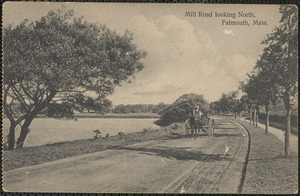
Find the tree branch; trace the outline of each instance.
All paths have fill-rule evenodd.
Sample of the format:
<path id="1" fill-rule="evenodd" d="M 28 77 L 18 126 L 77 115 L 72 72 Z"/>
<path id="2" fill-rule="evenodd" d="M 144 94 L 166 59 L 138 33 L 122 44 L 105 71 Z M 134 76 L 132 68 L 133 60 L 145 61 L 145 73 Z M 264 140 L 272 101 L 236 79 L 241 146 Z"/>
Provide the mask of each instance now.
<path id="1" fill-rule="evenodd" d="M 31 92 L 27 90 L 24 86 L 22 82 L 20 82 L 20 86 L 25 94 L 29 97 L 29 98 L 34 99 L 34 98 L 33 94 L 29 93 Z"/>
<path id="2" fill-rule="evenodd" d="M 22 105 L 24 106 L 27 111 L 30 111 L 30 108 L 26 103 L 22 96 L 14 86 L 12 88 L 13 93 L 17 96 L 17 98 Z"/>
<path id="3" fill-rule="evenodd" d="M 9 84 L 5 90 L 4 88 L 4 98 L 3 102 L 4 112 L 7 117 L 8 117 L 11 122 L 15 122 L 14 121 L 11 111 L 12 113 L 10 106 L 11 108 L 10 104 L 7 104 L 7 100 L 8 92 L 10 87 Z"/>

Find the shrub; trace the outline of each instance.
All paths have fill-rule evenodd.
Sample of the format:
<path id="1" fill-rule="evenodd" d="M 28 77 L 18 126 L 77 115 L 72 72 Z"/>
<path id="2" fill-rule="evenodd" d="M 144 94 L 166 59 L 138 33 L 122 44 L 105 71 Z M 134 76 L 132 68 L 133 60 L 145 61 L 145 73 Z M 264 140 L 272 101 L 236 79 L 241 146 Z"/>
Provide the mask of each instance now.
<path id="1" fill-rule="evenodd" d="M 176 122 L 172 127 L 171 125 L 171 129 L 174 130 L 178 129 L 179 126 Z"/>
<path id="2" fill-rule="evenodd" d="M 119 139 L 123 139 L 125 135 L 123 132 L 118 132 L 118 137 Z"/>
<path id="3" fill-rule="evenodd" d="M 150 130 L 145 128 L 144 128 L 142 132 L 144 134 L 145 134 Z"/>
<path id="4" fill-rule="evenodd" d="M 287 118 L 283 115 L 269 115 L 269 117 L 270 121 L 278 123 L 285 124 L 285 118 Z M 298 116 L 294 115 L 292 115 L 291 118 L 291 126 L 297 126 L 298 124 Z M 260 113 L 259 115 L 259 119 L 264 120 L 262 121 L 266 121 L 266 114 L 264 113 Z"/>
<path id="5" fill-rule="evenodd" d="M 270 126 L 283 130 L 285 130 L 285 116 L 283 115 L 269 115 Z M 298 135 L 298 116 L 294 115 L 292 115 L 291 118 L 291 133 Z M 261 123 L 265 124 L 266 120 L 266 114 L 260 112 L 258 121 Z"/>

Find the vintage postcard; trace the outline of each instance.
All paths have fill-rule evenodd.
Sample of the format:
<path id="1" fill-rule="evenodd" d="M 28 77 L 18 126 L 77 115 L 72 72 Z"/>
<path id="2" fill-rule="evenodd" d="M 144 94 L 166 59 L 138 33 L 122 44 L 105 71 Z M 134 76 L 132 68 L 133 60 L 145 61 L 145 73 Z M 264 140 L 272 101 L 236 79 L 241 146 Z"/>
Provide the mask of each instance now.
<path id="1" fill-rule="evenodd" d="M 3 192 L 92 193 L 172 193 L 291 194 L 298 192 L 298 9 L 296 5 L 179 4 L 95 3 L 6 2 L 3 6 L 3 62 L 2 67 L 3 81 L 2 156 Z"/>

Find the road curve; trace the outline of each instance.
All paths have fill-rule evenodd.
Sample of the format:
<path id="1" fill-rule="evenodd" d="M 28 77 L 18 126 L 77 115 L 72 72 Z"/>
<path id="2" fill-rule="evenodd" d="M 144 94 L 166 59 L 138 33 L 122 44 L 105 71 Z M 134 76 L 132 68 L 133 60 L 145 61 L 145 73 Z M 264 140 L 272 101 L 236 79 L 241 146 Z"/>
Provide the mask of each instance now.
<path id="1" fill-rule="evenodd" d="M 125 192 L 146 193 L 237 193 L 241 181 L 243 166 L 248 149 L 248 136 L 241 126 L 225 118 L 217 118 L 216 123 L 215 138 L 208 138 L 206 134 L 202 133 L 199 139 L 195 140 L 189 138 L 185 138 L 183 134 L 172 138 L 145 142 L 120 148 L 70 158 L 35 166 L 28 167 L 4 172 L 3 179 L 4 190 L 18 192 L 74 192 L 113 193 Z M 225 154 L 226 145 L 229 153 Z"/>

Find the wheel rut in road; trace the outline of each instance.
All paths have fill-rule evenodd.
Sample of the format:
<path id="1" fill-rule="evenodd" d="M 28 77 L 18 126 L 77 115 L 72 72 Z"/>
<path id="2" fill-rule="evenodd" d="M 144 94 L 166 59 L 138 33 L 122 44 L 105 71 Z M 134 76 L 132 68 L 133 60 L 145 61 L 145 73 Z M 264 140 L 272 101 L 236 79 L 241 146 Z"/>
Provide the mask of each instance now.
<path id="1" fill-rule="evenodd" d="M 219 192 L 225 190 L 232 192 L 237 192 L 239 181 L 238 179 L 235 183 L 234 190 L 228 190 L 228 187 L 222 187 L 222 179 L 225 173 L 228 169 L 232 163 L 238 161 L 236 156 L 240 154 L 242 147 L 245 151 L 245 147 L 246 142 L 245 137 L 246 136 L 243 132 L 239 137 L 234 137 L 236 141 L 232 142 L 232 138 L 228 137 L 221 142 L 217 142 L 213 143 L 209 150 L 205 152 L 206 156 L 202 157 L 202 159 L 196 164 L 181 175 L 167 186 L 159 191 L 166 193 L 208 193 Z M 232 129 L 229 133 L 227 131 L 227 135 L 234 134 L 238 131 L 241 133 L 241 127 L 235 124 L 229 123 L 225 123 L 219 122 L 219 125 L 223 126 L 226 124 L 225 129 L 219 128 L 221 130 L 228 130 Z M 230 149 L 232 149 L 228 155 L 224 155 L 224 143 Z M 219 160 L 212 160 L 215 155 L 219 155 Z M 239 167 L 236 168 L 242 169 L 242 163 L 239 163 Z M 234 130 L 231 126 L 234 125 Z"/>

